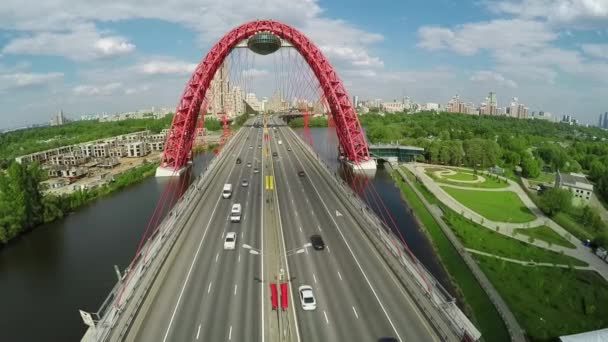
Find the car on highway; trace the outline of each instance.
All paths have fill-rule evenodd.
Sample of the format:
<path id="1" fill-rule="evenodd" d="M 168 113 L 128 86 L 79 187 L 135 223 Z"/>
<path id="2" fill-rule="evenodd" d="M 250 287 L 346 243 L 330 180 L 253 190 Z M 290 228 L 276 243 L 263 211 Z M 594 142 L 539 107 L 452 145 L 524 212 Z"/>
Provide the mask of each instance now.
<path id="1" fill-rule="evenodd" d="M 251 167 L 252 165 L 249 161 L 247 164 L 247 167 Z"/>
<path id="2" fill-rule="evenodd" d="M 272 153 L 273 158 L 274 157 L 278 157 L 278 153 L 276 151 Z"/>
<path id="3" fill-rule="evenodd" d="M 241 158 L 237 158 L 236 160 L 236 164 L 240 164 L 241 162 Z"/>
<path id="4" fill-rule="evenodd" d="M 311 311 L 316 309 L 316 300 L 311 286 L 307 285 L 303 285 L 298 288 L 298 290 L 300 299 L 302 307 L 303 310 L 307 311 Z"/>
<path id="5" fill-rule="evenodd" d="M 249 183 L 248 181 L 249 180 L 243 179 L 241 183 L 241 186 L 244 187 L 248 187 Z"/>
<path id="6" fill-rule="evenodd" d="M 224 250 L 235 250 L 236 248 L 236 242 L 237 236 L 235 232 L 228 232 L 225 237 L 224 242 Z"/>
<path id="7" fill-rule="evenodd" d="M 288 151 L 292 151 L 291 147 L 288 147 L 287 149 Z"/>
<path id="8" fill-rule="evenodd" d="M 261 149 L 262 147 L 262 145 L 258 145 L 258 149 Z"/>
<path id="9" fill-rule="evenodd" d="M 321 236 L 317 234 L 310 236 L 310 240 L 314 249 L 317 250 L 322 250 L 325 248 L 325 244 Z"/>
<path id="10" fill-rule="evenodd" d="M 250 144 L 249 149 L 253 149 L 253 146 L 251 145 Z"/>
<path id="11" fill-rule="evenodd" d="M 232 205 L 230 217 L 231 222 L 240 222 L 241 218 L 241 212 L 242 208 L 240 203 L 236 203 Z"/>
<path id="12" fill-rule="evenodd" d="M 259 169 L 258 168 L 254 168 L 253 171 L 255 173 L 259 173 Z"/>
<path id="13" fill-rule="evenodd" d="M 305 176 L 305 172 L 301 170 L 298 172 L 298 176 L 300 177 L 304 177 Z"/>

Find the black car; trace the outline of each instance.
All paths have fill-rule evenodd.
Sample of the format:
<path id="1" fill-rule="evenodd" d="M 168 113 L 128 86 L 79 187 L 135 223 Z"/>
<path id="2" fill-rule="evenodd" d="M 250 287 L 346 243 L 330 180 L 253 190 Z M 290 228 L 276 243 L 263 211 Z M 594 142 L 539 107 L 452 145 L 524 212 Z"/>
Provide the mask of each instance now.
<path id="1" fill-rule="evenodd" d="M 239 158 L 236 159 L 236 164 L 240 164 L 241 163 L 241 159 Z"/>
<path id="2" fill-rule="evenodd" d="M 277 152 L 273 152 L 272 155 L 273 157 L 277 157 L 278 155 L 278 153 Z"/>
<path id="3" fill-rule="evenodd" d="M 325 248 L 325 244 L 321 236 L 319 235 L 312 235 L 310 238 L 310 240 L 314 249 L 317 250 L 322 250 Z"/>
<path id="4" fill-rule="evenodd" d="M 305 172 L 303 171 L 299 171 L 298 174 L 298 176 L 303 177 L 305 176 Z"/>

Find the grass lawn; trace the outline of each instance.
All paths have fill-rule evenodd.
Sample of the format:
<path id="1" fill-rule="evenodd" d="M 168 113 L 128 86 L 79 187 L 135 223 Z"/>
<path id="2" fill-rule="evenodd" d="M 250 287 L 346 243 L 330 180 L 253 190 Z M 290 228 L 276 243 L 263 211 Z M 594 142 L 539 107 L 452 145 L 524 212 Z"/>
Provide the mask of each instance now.
<path id="1" fill-rule="evenodd" d="M 519 322 L 523 327 L 532 341 L 546 342 L 553 341 L 558 336 L 605 328 L 608 324 L 608 284 L 594 272 L 577 270 L 546 267 L 526 267 L 483 256 L 475 256 L 480 266 L 508 304 Z"/>
<path id="2" fill-rule="evenodd" d="M 426 208 L 414 192 L 401 178 L 397 172 L 393 172 L 393 177 L 396 181 L 396 185 L 400 188 L 402 195 L 406 200 L 410 208 L 414 211 L 417 218 L 423 223 L 424 227 L 430 236 L 433 244 L 443 264 L 456 284 L 466 304 L 470 307 L 473 312 L 473 321 L 476 326 L 482 333 L 486 341 L 506 342 L 510 340 L 507 330 L 500 316 L 491 302 L 455 249 L 445 236 L 431 214 Z M 406 174 L 410 179 L 414 178 L 412 174 L 404 170 Z M 433 196 L 429 193 L 424 196 Z"/>
<path id="3" fill-rule="evenodd" d="M 561 213 L 556 214 L 552 219 L 561 226 L 579 239 L 582 240 L 589 239 L 593 239 L 594 235 L 585 227 L 577 222 L 575 218 L 570 215 L 566 213 Z"/>
<path id="4" fill-rule="evenodd" d="M 486 218 L 493 221 L 502 222 L 522 223 L 531 221 L 536 218 L 521 201 L 515 192 L 508 191 L 494 192 L 467 190 L 446 187 L 442 187 L 448 194 L 465 206 L 471 209 Z"/>
<path id="5" fill-rule="evenodd" d="M 503 181 L 492 178 L 486 175 L 482 175 L 485 179 L 485 181 L 480 183 L 467 183 L 457 182 L 451 181 L 445 178 L 434 177 L 434 174 L 428 174 L 435 182 L 453 185 L 464 187 L 475 188 L 505 188 L 509 186 L 509 184 Z"/>
<path id="6" fill-rule="evenodd" d="M 524 261 L 530 261 L 551 263 L 580 266 L 586 266 L 587 264 L 574 258 L 541 248 L 526 243 L 501 234 L 481 226 L 466 219 L 460 215 L 444 207 L 445 212 L 444 219 L 450 226 L 465 246 L 474 249 L 504 257 L 516 259 Z"/>
<path id="7" fill-rule="evenodd" d="M 539 176 L 535 178 L 533 178 L 529 179 L 535 181 L 539 182 L 548 183 L 552 184 L 555 183 L 555 173 L 553 173 L 541 172 Z"/>
<path id="8" fill-rule="evenodd" d="M 516 232 L 536 239 L 548 242 L 555 245 L 563 246 L 569 248 L 575 248 L 575 245 L 559 234 L 550 228 L 546 226 L 540 226 L 540 227 L 516 229 Z"/>
<path id="9" fill-rule="evenodd" d="M 452 180 L 456 180 L 473 181 L 478 179 L 477 175 L 471 174 L 472 173 L 457 172 L 456 174 L 450 175 L 443 175 L 443 177 Z"/>

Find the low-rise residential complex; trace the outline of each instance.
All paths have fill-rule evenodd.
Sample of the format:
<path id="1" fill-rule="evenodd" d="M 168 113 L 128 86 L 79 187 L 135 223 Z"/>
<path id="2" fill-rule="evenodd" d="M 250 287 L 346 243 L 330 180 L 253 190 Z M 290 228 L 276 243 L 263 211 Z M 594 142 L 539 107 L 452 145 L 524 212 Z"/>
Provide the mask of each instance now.
<path id="1" fill-rule="evenodd" d="M 48 174 L 50 180 L 46 182 L 50 191 L 64 192 L 65 185 L 74 183 L 83 178 L 88 178 L 79 183 L 88 184 L 92 182 L 105 183 L 111 180 L 113 175 L 142 163 L 137 158 L 157 158 L 164 148 L 165 141 L 168 130 L 166 129 L 157 134 L 153 134 L 149 131 L 143 131 L 57 148 L 34 153 L 15 158 L 17 162 L 22 163 L 39 162 Z M 79 186 L 72 186 L 69 190 L 75 190 L 83 188 L 82 184 L 76 184 Z"/>

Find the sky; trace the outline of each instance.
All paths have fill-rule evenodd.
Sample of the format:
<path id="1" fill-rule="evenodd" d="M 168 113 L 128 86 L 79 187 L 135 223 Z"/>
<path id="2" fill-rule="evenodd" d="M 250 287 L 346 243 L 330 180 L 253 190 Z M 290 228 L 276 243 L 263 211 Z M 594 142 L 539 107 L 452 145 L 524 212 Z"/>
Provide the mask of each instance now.
<path id="1" fill-rule="evenodd" d="M 608 0 L 331 0 L 172 0 L 168 1 L 146 0 L 47 0 L 28 5 L 21 0 L 1 0 L 0 5 L 0 129 L 48 121 L 60 108 L 70 117 L 77 118 L 82 114 L 136 110 L 153 106 L 175 107 L 184 86 L 197 64 L 215 42 L 230 29 L 249 20 L 269 18 L 282 21 L 302 31 L 320 48 L 336 69 L 350 94 L 365 98 L 381 98 L 388 101 L 409 95 L 414 101 L 445 103 L 455 94 L 478 105 L 491 90 L 497 93 L 499 106 L 505 106 L 515 96 L 533 111 L 545 110 L 557 115 L 569 114 L 585 123 L 596 123 L 598 115 L 608 109 Z M 256 69 L 258 77 L 272 77 L 272 71 L 263 63 Z M 268 97 L 273 90 L 261 86 L 255 92 Z"/>

